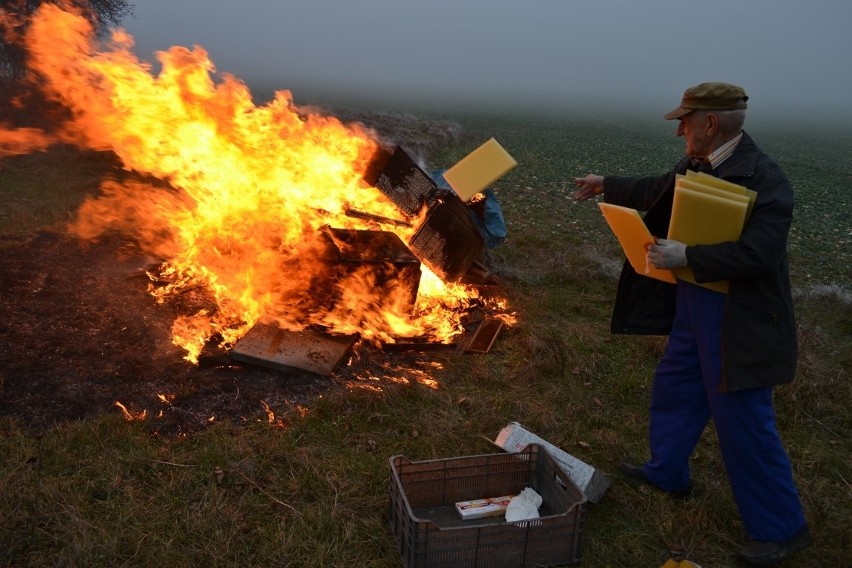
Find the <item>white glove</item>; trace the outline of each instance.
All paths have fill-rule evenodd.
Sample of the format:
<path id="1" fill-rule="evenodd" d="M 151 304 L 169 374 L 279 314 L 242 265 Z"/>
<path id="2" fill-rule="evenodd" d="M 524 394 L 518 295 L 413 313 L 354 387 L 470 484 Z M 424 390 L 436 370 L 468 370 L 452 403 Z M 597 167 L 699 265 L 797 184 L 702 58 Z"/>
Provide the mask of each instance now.
<path id="1" fill-rule="evenodd" d="M 686 245 L 678 241 L 665 239 L 656 239 L 656 244 L 653 244 L 648 247 L 648 259 L 657 269 L 669 269 L 683 267 L 687 266 Z"/>

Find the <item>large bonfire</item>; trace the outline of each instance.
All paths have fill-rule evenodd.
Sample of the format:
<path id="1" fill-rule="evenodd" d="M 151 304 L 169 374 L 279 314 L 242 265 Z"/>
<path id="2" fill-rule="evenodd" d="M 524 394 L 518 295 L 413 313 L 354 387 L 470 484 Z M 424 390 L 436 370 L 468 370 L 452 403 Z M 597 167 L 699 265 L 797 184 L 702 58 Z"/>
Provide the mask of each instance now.
<path id="1" fill-rule="evenodd" d="M 151 272 L 151 292 L 159 301 L 189 289 L 205 288 L 214 300 L 212 307 L 173 321 L 172 340 L 186 351 L 186 359 L 195 362 L 204 345 L 214 337 L 229 347 L 263 316 L 274 317 L 283 328 L 295 330 L 317 325 L 333 333 L 356 333 L 370 342 L 391 342 L 400 337 L 424 337 L 446 343 L 462 331 L 460 316 L 478 295 L 473 288 L 443 282 L 424 267 L 413 314 L 404 289 L 396 299 L 391 290 L 378 299 L 370 272 L 349 279 L 332 306 L 317 300 L 314 290 L 329 278 L 329 269 L 318 246 L 317 231 L 324 226 L 358 230 L 377 228 L 374 223 L 345 214 L 354 209 L 382 218 L 399 218 L 399 211 L 380 191 L 365 182 L 365 173 L 382 145 L 379 136 L 368 128 L 296 106 L 289 91 L 277 91 L 272 101 L 256 107 L 247 86 L 231 75 L 214 80 L 215 69 L 204 48 L 172 47 L 156 54 L 160 71 L 133 55 L 133 38 L 119 28 L 106 43 L 98 41 L 88 20 L 73 12 L 46 3 L 37 11 L 24 36 L 30 71 L 40 78 L 45 93 L 71 110 L 71 118 L 57 131 L 0 127 L 0 150 L 28 153 L 61 141 L 85 148 L 113 150 L 125 168 L 167 183 L 103 181 L 98 196 L 86 200 L 68 229 L 81 239 L 94 240 L 113 230 L 133 237 L 143 251 L 160 261 Z M 416 222 L 380 227 L 395 233 L 407 243 Z"/>

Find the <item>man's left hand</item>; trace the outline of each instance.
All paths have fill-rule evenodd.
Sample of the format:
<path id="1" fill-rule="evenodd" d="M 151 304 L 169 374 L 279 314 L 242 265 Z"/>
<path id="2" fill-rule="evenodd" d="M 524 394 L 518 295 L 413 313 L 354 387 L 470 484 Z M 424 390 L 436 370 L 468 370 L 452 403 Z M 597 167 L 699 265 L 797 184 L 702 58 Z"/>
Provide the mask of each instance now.
<path id="1" fill-rule="evenodd" d="M 657 269 L 671 269 L 687 266 L 686 248 L 685 244 L 675 240 L 661 239 L 656 239 L 656 244 L 653 244 L 648 247 L 648 259 Z"/>

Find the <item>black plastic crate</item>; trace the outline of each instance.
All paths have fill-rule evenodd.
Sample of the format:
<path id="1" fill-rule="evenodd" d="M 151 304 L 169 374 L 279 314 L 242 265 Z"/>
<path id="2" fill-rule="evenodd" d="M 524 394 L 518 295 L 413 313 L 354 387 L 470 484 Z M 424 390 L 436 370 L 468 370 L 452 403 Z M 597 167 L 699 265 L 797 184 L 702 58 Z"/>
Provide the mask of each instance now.
<path id="1" fill-rule="evenodd" d="M 542 446 L 531 444 L 518 453 L 506 453 L 412 462 L 403 456 L 390 457 L 391 475 L 390 524 L 404 565 L 408 568 L 515 568 L 564 565 L 579 562 L 582 527 L 585 518 L 586 498 Z M 455 502 L 520 493 L 526 487 L 530 487 L 543 497 L 538 519 L 508 523 L 503 516 L 462 521 L 455 510 Z"/>

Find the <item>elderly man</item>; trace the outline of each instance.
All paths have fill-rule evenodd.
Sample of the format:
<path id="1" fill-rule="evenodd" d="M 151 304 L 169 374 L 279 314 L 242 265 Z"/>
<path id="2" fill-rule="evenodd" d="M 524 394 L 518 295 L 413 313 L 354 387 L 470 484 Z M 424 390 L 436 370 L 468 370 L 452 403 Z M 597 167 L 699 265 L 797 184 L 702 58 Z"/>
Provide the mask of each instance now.
<path id="1" fill-rule="evenodd" d="M 796 361 L 796 338 L 786 248 L 793 207 L 793 190 L 781 169 L 742 129 L 748 97 L 742 88 L 728 83 L 703 83 L 685 90 L 680 106 L 664 116 L 669 120 L 678 120 L 677 135 L 685 138 L 686 155 L 669 174 L 642 178 L 590 175 L 575 180 L 577 201 L 601 194 L 606 202 L 646 211 L 644 221 L 657 243 L 649 247 L 648 260 L 658 268 L 690 267 L 697 283 L 729 280 L 728 294 L 680 280 L 674 285 L 638 274 L 626 262 L 621 276 L 612 317 L 612 333 L 668 334 L 667 346 L 654 374 L 649 417 L 650 459 L 642 465 L 622 464 L 625 476 L 676 495 L 687 495 L 691 486 L 689 459 L 711 416 L 735 500 L 750 540 L 738 553 L 744 561 L 757 566 L 779 563 L 795 551 L 810 544 L 810 535 L 789 462 L 776 428 L 772 400 L 772 387 L 793 380 Z M 738 241 L 692 246 L 666 239 L 672 208 L 676 174 L 683 174 L 689 169 L 703 171 L 756 191 L 755 204 Z"/>

